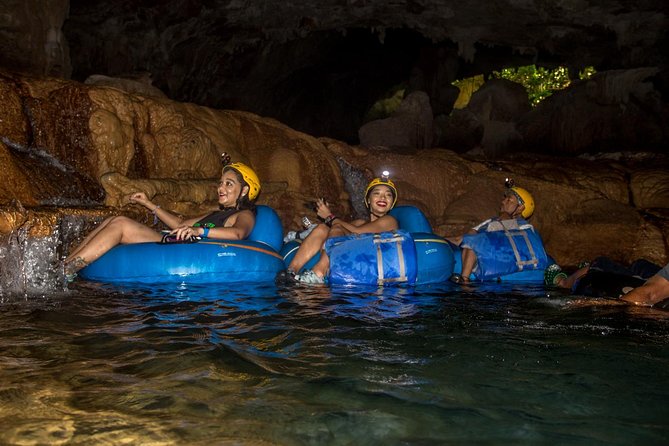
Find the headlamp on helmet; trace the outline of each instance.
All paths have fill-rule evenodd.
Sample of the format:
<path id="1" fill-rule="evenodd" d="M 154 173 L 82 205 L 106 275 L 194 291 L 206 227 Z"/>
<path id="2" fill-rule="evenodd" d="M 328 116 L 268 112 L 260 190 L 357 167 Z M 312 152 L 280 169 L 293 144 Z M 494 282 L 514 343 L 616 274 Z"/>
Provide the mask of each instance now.
<path id="1" fill-rule="evenodd" d="M 369 207 L 368 198 L 371 191 L 375 186 L 382 185 L 389 187 L 393 196 L 393 201 L 390 207 L 391 210 L 395 205 L 398 197 L 398 193 L 394 183 L 389 177 L 390 173 L 386 169 L 382 173 L 381 177 L 374 178 L 368 185 L 365 191 L 364 198 L 364 202 L 367 207 Z"/>
<path id="2" fill-rule="evenodd" d="M 532 196 L 526 189 L 516 186 L 515 185 L 515 181 L 511 178 L 506 178 L 505 180 L 506 194 L 512 193 L 516 198 L 519 204 L 524 206 L 524 210 L 522 211 L 521 216 L 526 219 L 530 217 L 533 213 L 535 208 L 534 200 Z"/>

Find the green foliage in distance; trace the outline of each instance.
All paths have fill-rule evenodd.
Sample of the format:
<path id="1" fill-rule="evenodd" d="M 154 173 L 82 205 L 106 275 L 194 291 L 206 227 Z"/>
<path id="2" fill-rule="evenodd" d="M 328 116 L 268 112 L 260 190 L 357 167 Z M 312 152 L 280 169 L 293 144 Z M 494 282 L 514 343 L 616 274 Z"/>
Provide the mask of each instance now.
<path id="1" fill-rule="evenodd" d="M 561 67 L 551 70 L 533 65 L 529 65 L 515 68 L 506 68 L 499 71 L 493 71 L 492 78 L 503 78 L 519 83 L 525 87 L 532 105 L 535 106 L 542 100 L 549 96 L 555 91 L 566 88 L 570 83 L 567 67 Z M 483 75 L 476 76 L 453 82 L 460 90 L 460 94 L 455 104 L 454 108 L 464 108 L 468 103 L 472 94 L 482 86 L 485 81 Z M 579 71 L 579 79 L 585 79 L 589 78 L 597 71 L 591 66 Z"/>
<path id="2" fill-rule="evenodd" d="M 374 120 L 386 118 L 392 115 L 397 109 L 404 98 L 406 85 L 400 84 L 393 87 L 380 99 L 375 102 L 365 115 L 363 121 L 366 123 Z"/>
<path id="3" fill-rule="evenodd" d="M 481 87 L 485 82 L 484 75 L 478 75 L 460 80 L 457 80 L 452 83 L 455 86 L 459 88 L 460 92 L 458 97 L 453 107 L 456 109 L 462 109 L 466 107 L 469 102 L 471 95 Z"/>
<path id="4" fill-rule="evenodd" d="M 593 66 L 589 66 L 584 68 L 584 69 L 579 71 L 579 79 L 583 80 L 584 79 L 588 79 L 593 76 L 596 72 L 596 71 Z"/>
<path id="5" fill-rule="evenodd" d="M 557 90 L 566 88 L 570 83 L 567 67 L 560 67 L 550 70 L 532 65 L 514 68 L 506 68 L 499 71 L 494 71 L 492 77 L 507 79 L 522 84 L 526 89 L 532 105 L 534 106 Z M 383 97 L 375 102 L 373 106 L 369 109 L 364 118 L 365 123 L 373 120 L 382 119 L 392 115 L 397 109 L 404 98 L 406 88 L 406 84 L 398 84 L 389 89 Z M 462 109 L 468 104 L 472 94 L 476 91 L 486 82 L 483 75 L 475 76 L 455 81 L 451 83 L 460 89 L 460 93 L 454 105 L 455 109 Z M 595 68 L 591 66 L 579 71 L 579 79 L 587 79 L 596 73 Z"/>
<path id="6" fill-rule="evenodd" d="M 496 78 L 501 78 L 522 84 L 526 88 L 531 104 L 535 106 L 542 100 L 551 95 L 554 91 L 566 88 L 570 83 L 567 67 L 558 67 L 552 70 L 547 69 L 533 65 L 527 66 L 512 68 L 505 68 L 500 71 L 493 71 L 492 76 Z"/>

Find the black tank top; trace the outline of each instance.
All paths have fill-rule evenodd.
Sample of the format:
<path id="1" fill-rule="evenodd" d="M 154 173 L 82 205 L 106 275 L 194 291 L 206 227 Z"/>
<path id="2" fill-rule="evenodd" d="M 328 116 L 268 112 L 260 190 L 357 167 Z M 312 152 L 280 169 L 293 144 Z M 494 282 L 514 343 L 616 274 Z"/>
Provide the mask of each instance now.
<path id="1" fill-rule="evenodd" d="M 224 227 L 227 220 L 233 215 L 241 211 L 235 208 L 227 208 L 222 210 L 216 211 L 208 215 L 201 219 L 192 226 L 195 227 L 205 227 L 209 228 L 218 227 Z"/>

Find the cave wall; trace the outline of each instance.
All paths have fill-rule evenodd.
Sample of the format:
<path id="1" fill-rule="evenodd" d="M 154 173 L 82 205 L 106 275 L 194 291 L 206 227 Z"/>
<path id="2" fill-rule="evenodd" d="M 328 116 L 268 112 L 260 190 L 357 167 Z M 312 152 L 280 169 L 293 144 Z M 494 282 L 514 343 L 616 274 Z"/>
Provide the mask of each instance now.
<path id="1" fill-rule="evenodd" d="M 257 167 L 264 183 L 261 201 L 277 208 L 287 229 L 298 224 L 304 201 L 323 195 L 339 203 L 341 216 L 353 213 L 339 165 L 346 164 L 368 179 L 385 165 L 395 173 L 403 202 L 421 206 L 439 233 L 450 235 L 495 212 L 503 178 L 510 175 L 535 192 L 539 202 L 534 220 L 553 255 L 561 262 L 572 263 L 604 253 L 626 262 L 642 255 L 659 262 L 667 261 L 667 158 L 629 159 L 560 159 L 536 157 L 490 162 L 490 152 L 479 158 L 458 155 L 452 150 L 429 148 L 429 135 L 407 137 L 417 145 L 390 150 L 385 146 L 369 148 L 350 146 L 371 103 L 401 83 L 410 98 L 417 98 L 419 121 L 407 106 L 400 120 L 406 136 L 434 125 L 426 110 L 447 118 L 452 100 L 451 80 L 516 64 L 568 65 L 572 71 L 593 64 L 601 75 L 553 97 L 540 107 L 521 114 L 507 106 L 518 97 L 509 88 L 492 85 L 443 128 L 471 127 L 472 132 L 457 138 L 473 146 L 491 144 L 493 154 L 510 155 L 509 146 L 573 155 L 594 148 L 667 151 L 667 7 L 663 1 L 482 2 L 418 1 L 388 4 L 379 0 L 262 3 L 215 0 L 26 1 L 0 0 L 0 63 L 5 69 L 0 76 L 3 119 L 0 123 L 0 162 L 8 173 L 0 188 L 0 229 L 6 233 L 23 225 L 49 230 L 53 215 L 42 226 L 29 215 L 47 206 L 85 205 L 107 205 L 107 212 L 137 214 L 123 199 L 134 190 L 144 190 L 164 206 L 182 214 L 211 207 L 219 152 L 225 150 Z M 107 86 L 79 83 L 95 74 L 109 76 Z"/>
<path id="2" fill-rule="evenodd" d="M 70 78 L 72 71 L 70 56 L 70 47 L 63 30 L 64 23 L 68 16 L 69 6 L 69 0 L 0 0 L 0 67 L 26 73 L 59 77 Z"/>
<path id="3" fill-rule="evenodd" d="M 348 219 L 354 216 L 353 204 L 362 202 L 361 190 L 346 192 L 349 172 L 339 166 L 348 165 L 365 183 L 384 169 L 389 170 L 399 191 L 399 203 L 421 207 L 438 235 L 457 235 L 498 211 L 506 177 L 512 177 L 535 196 L 536 211 L 531 220 L 543 237 L 548 250 L 560 263 L 571 264 L 603 254 L 627 263 L 640 256 L 662 264 L 669 260 L 669 157 L 563 159 L 534 155 L 491 162 L 483 158 L 466 157 L 445 149 L 423 149 L 401 154 L 384 148 L 367 149 L 330 138 L 314 138 L 272 119 L 241 111 L 225 111 L 122 91 L 114 87 L 93 86 L 71 81 L 27 78 L 0 71 L 0 98 L 10 119 L 0 123 L 4 136 L 0 141 L 0 162 L 4 175 L 0 188 L 0 234 L 26 227 L 34 234 L 47 234 L 72 212 L 98 217 L 103 203 L 109 213 L 129 215 L 151 225 L 151 215 L 145 208 L 129 204 L 128 195 L 141 190 L 164 208 L 186 216 L 201 215 L 217 207 L 216 186 L 220 177 L 220 153 L 226 151 L 236 160 L 251 164 L 261 178 L 262 186 L 259 203 L 271 205 L 278 212 L 286 230 L 298 229 L 302 215 L 317 218 L 303 203 L 325 196 L 336 214 Z"/>
<path id="4" fill-rule="evenodd" d="M 667 69 L 667 5 L 661 0 L 630 1 L 578 0 L 571 1 L 519 2 L 513 0 L 465 2 L 441 0 L 390 3 L 380 0 L 332 0 L 264 3 L 223 0 L 170 0 L 159 2 L 148 0 L 62 0 L 36 1 L 0 0 L 0 8 L 5 11 L 0 22 L 0 66 L 24 72 L 51 75 L 83 81 L 92 74 L 147 78 L 172 99 L 218 108 L 245 110 L 276 119 L 315 136 L 328 136 L 354 143 L 366 110 L 393 85 L 406 83 L 409 91 L 427 91 L 436 116 L 442 113 L 447 100 L 440 97 L 454 79 L 492 71 L 511 65 L 534 63 L 548 66 L 567 65 L 575 75 L 578 69 L 592 64 L 599 71 L 650 66 Z"/>

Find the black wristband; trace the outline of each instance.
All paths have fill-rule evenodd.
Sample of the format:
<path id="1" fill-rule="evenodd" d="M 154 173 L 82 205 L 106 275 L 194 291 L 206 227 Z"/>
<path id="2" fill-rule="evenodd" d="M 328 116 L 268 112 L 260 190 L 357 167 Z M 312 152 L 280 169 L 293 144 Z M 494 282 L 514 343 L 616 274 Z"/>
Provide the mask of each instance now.
<path id="1" fill-rule="evenodd" d="M 324 222 L 328 227 L 332 227 L 332 223 L 335 219 L 339 218 L 334 215 L 335 214 L 330 214 L 324 221 Z"/>

